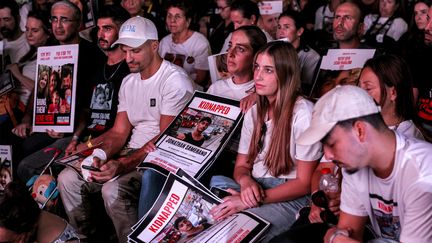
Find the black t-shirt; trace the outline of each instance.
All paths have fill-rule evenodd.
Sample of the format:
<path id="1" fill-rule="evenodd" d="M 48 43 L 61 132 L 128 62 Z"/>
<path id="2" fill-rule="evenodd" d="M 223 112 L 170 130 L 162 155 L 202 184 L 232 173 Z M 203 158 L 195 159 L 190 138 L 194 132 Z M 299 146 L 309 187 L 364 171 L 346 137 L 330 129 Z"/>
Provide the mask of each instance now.
<path id="1" fill-rule="evenodd" d="M 116 117 L 118 105 L 118 94 L 123 78 L 130 73 L 128 66 L 125 60 L 113 65 L 103 64 L 97 71 L 92 83 L 92 93 L 90 101 L 87 106 L 90 108 L 90 116 L 88 117 L 85 134 L 86 135 L 90 134 L 95 137 L 103 133 L 113 126 Z"/>

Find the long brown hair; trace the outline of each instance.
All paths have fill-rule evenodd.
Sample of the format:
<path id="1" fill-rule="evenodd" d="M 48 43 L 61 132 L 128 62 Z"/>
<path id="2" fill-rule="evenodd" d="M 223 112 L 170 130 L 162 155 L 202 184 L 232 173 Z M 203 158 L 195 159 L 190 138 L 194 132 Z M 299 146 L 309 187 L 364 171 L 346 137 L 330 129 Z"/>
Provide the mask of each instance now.
<path id="1" fill-rule="evenodd" d="M 268 169 L 271 175 L 276 177 L 288 173 L 292 170 L 294 163 L 290 153 L 290 139 L 292 131 L 292 121 L 294 106 L 297 99 L 300 95 L 300 71 L 297 54 L 295 48 L 289 43 L 281 41 L 277 41 L 266 44 L 255 56 L 254 64 L 258 55 L 266 54 L 272 58 L 275 66 L 277 83 L 278 86 L 275 103 L 273 105 L 273 118 L 272 120 L 273 126 L 268 153 L 265 156 L 265 160 L 264 164 Z M 266 115 L 271 105 L 266 96 L 259 96 L 257 103 L 257 111 L 258 113 L 249 149 L 248 163 L 253 163 L 260 149 L 256 146 L 265 134 L 262 128 L 265 124 Z"/>

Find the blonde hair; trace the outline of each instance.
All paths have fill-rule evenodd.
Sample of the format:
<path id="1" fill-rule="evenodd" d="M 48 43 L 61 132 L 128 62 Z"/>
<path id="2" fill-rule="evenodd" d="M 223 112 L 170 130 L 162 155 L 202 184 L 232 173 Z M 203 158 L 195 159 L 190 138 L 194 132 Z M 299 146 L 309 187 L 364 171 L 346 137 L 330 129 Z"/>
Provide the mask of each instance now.
<path id="1" fill-rule="evenodd" d="M 290 153 L 290 139 L 292 132 L 292 121 L 294 106 L 297 99 L 300 95 L 300 71 L 297 54 L 295 48 L 289 43 L 278 41 L 267 43 L 255 56 L 254 63 L 258 55 L 266 54 L 272 58 L 275 66 L 277 83 L 278 86 L 275 103 L 273 105 L 273 128 L 270 141 L 269 149 L 266 155 L 264 164 L 268 169 L 271 175 L 276 177 L 288 173 L 292 170 L 294 163 Z M 254 129 L 251 142 L 249 146 L 249 151 L 248 162 L 252 164 L 260 150 L 256 145 L 264 135 L 261 128 L 265 125 L 266 114 L 271 106 L 266 96 L 259 96 L 257 103 L 257 108 L 258 114 L 255 128 Z"/>

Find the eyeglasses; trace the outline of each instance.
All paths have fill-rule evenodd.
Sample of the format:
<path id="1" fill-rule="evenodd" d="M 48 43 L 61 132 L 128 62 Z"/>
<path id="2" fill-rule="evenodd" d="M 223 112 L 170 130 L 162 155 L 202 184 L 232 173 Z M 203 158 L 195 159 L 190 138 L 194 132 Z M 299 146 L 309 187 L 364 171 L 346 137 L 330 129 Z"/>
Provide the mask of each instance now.
<path id="1" fill-rule="evenodd" d="M 62 24 L 66 24 L 77 21 L 76 19 L 70 19 L 66 17 L 62 17 L 62 15 L 60 18 L 56 16 L 51 16 L 50 18 L 50 22 L 53 23 L 58 23 L 58 22 Z"/>
<path id="2" fill-rule="evenodd" d="M 327 223 L 331 225 L 336 225 L 338 221 L 338 219 L 334 213 L 329 209 L 328 204 L 328 200 L 326 195 L 324 191 L 320 190 L 312 194 L 311 199 L 312 199 L 312 203 L 317 206 L 324 209 L 325 210 L 320 213 L 320 217 L 323 221 L 323 222 Z"/>

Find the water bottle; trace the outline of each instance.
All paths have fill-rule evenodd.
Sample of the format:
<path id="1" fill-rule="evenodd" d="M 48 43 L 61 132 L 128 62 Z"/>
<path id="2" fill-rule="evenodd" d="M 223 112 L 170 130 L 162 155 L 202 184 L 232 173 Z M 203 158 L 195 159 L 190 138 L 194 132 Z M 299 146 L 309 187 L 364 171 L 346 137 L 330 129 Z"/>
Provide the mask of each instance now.
<path id="1" fill-rule="evenodd" d="M 332 173 L 330 168 L 323 168 L 321 171 L 322 176 L 321 177 L 319 184 L 319 189 L 325 192 L 326 193 L 335 193 L 339 191 L 339 183 L 338 178 L 335 177 Z"/>

